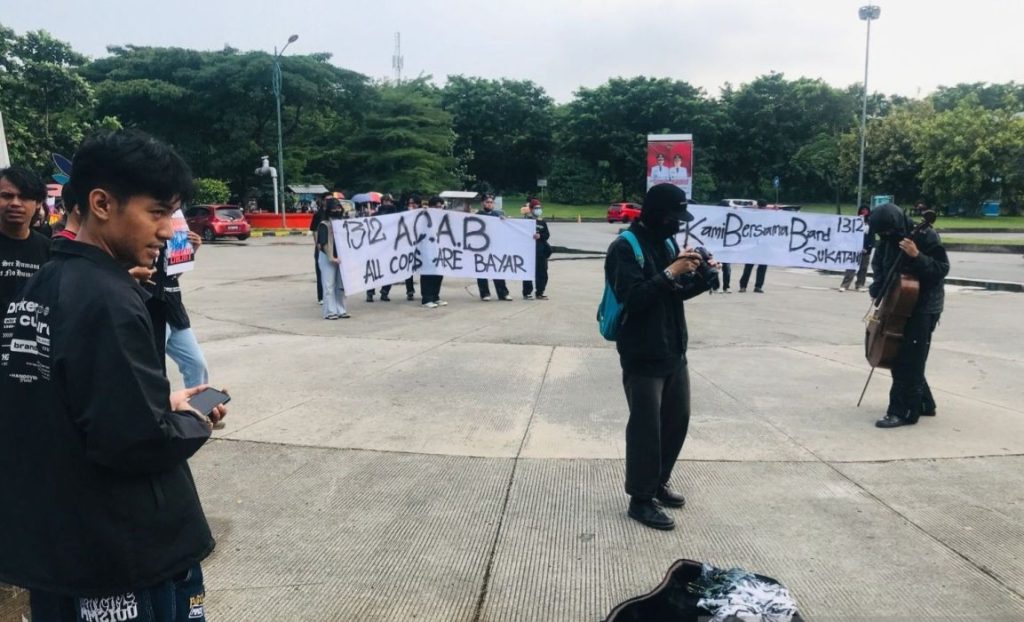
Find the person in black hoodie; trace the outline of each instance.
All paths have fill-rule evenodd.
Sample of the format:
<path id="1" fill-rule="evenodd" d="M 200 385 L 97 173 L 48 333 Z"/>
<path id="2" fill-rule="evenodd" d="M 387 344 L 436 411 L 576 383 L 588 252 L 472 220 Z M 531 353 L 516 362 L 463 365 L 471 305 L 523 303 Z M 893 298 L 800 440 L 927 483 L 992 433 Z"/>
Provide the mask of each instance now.
<path id="1" fill-rule="evenodd" d="M 227 413 L 221 404 L 208 417 L 192 409 L 188 400 L 204 386 L 172 393 L 156 350 L 153 327 L 144 302 L 146 294 L 127 269 L 152 264 L 173 233 L 172 214 L 192 190 L 191 172 L 171 148 L 137 132 L 120 131 L 87 139 L 74 156 L 71 178 L 82 220 L 76 240 L 55 239 L 52 259 L 33 276 L 7 311 L 0 348 L 0 391 L 5 405 L 0 416 L 0 483 L 6 499 L 0 506 L 0 581 L 29 588 L 33 620 L 202 620 L 204 592 L 200 563 L 215 546 L 186 460 L 208 440 L 212 425 Z"/>
<path id="2" fill-rule="evenodd" d="M 605 277 L 623 307 L 624 318 L 616 338 L 629 414 L 626 435 L 626 466 L 625 491 L 631 498 L 628 511 L 630 517 L 650 527 L 666 530 L 674 528 L 674 521 L 658 506 L 683 507 L 686 499 L 669 488 L 671 473 L 685 441 L 690 417 L 690 386 L 686 360 L 687 332 L 683 302 L 710 289 L 717 278 L 716 263 L 697 252 L 677 249 L 674 238 L 682 222 L 694 219 L 688 211 L 685 192 L 671 184 L 657 184 L 649 190 L 644 200 L 639 221 L 631 224 L 628 231 L 636 236 L 645 259 L 642 267 L 629 242 L 621 236 L 610 245 L 605 262 Z"/>
<path id="3" fill-rule="evenodd" d="M 542 218 L 543 212 L 540 200 L 532 199 L 524 209 L 524 217 L 534 219 L 536 224 L 536 230 L 533 236 L 536 242 L 535 270 L 536 280 L 536 298 L 542 300 L 549 299 L 545 292 L 548 281 L 548 260 L 552 253 L 551 247 L 549 242 L 550 234 L 547 223 Z M 523 280 L 523 298 L 529 300 L 534 298 L 534 282 L 529 280 Z"/>
<path id="4" fill-rule="evenodd" d="M 922 415 L 933 416 L 937 409 L 925 376 L 925 370 L 932 334 L 937 325 L 944 306 L 944 280 L 950 269 L 949 259 L 938 234 L 930 227 L 912 235 L 913 224 L 896 205 L 886 204 L 874 208 L 868 219 L 870 230 L 880 237 L 872 260 L 873 280 L 868 292 L 876 301 L 885 294 L 886 279 L 895 266 L 900 271 L 919 278 L 920 288 L 917 303 L 905 325 L 903 338 L 897 358 L 892 367 L 892 383 L 886 416 L 876 422 L 876 427 L 889 428 L 915 424 Z"/>

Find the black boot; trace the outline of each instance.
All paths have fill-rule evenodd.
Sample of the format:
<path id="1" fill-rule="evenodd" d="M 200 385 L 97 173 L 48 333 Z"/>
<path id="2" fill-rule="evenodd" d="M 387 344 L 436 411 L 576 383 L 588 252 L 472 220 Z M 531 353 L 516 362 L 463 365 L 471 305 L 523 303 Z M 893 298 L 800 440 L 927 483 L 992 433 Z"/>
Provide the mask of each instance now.
<path id="1" fill-rule="evenodd" d="M 662 530 L 672 530 L 675 526 L 673 519 L 666 514 L 651 499 L 640 499 L 633 497 L 630 501 L 628 512 L 629 517 L 651 528 Z"/>
<path id="2" fill-rule="evenodd" d="M 686 502 L 685 497 L 670 490 L 667 485 L 663 485 L 659 489 L 655 497 L 660 504 L 667 507 L 678 508 L 685 506 Z"/>

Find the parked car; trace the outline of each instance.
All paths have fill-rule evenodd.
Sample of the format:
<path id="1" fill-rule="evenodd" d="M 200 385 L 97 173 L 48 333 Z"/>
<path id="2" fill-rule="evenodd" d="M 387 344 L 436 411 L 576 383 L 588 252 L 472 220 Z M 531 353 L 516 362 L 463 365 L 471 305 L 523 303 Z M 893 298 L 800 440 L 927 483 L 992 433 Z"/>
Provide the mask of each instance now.
<path id="1" fill-rule="evenodd" d="M 757 208 L 757 201 L 749 199 L 723 199 L 717 205 L 722 206 L 736 208 Z"/>
<path id="2" fill-rule="evenodd" d="M 242 207 L 235 205 L 196 205 L 188 208 L 185 212 L 185 217 L 190 229 L 201 236 L 205 242 L 213 241 L 221 237 L 235 237 L 239 240 L 247 240 L 251 234 L 251 227 L 245 219 Z"/>
<path id="3" fill-rule="evenodd" d="M 612 223 L 620 221 L 624 223 L 629 223 L 639 219 L 641 206 L 634 203 L 624 203 L 614 203 L 609 206 L 607 213 L 607 222 Z"/>

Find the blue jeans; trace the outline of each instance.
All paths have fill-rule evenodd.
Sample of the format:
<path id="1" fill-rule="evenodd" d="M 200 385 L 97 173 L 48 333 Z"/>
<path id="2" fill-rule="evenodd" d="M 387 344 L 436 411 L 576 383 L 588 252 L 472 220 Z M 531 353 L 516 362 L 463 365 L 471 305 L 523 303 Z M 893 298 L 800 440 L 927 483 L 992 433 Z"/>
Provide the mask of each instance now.
<path id="1" fill-rule="evenodd" d="M 191 328 L 177 329 L 168 324 L 166 334 L 166 353 L 177 365 L 182 375 L 186 389 L 208 383 L 209 374 L 206 360 Z"/>
<path id="2" fill-rule="evenodd" d="M 205 622 L 205 592 L 201 567 L 198 563 L 181 576 L 148 589 L 95 598 L 85 598 L 61 595 L 37 591 L 30 591 L 30 603 L 33 622 L 92 622 L 96 620 L 110 620 L 140 622 Z"/>
<path id="3" fill-rule="evenodd" d="M 322 315 L 325 319 L 330 316 L 338 316 L 347 313 L 345 303 L 345 292 L 339 265 L 332 263 L 325 253 L 320 253 L 318 258 L 323 284 L 323 300 Z"/>

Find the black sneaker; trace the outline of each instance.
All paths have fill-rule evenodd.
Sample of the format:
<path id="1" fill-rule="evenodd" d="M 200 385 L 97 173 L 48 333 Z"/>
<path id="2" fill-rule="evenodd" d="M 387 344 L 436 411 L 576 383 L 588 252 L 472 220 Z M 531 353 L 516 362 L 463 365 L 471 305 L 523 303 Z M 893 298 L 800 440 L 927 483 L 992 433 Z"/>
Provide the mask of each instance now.
<path id="1" fill-rule="evenodd" d="M 380 301 L 385 302 L 389 302 L 390 300 L 389 296 L 384 294 L 383 293 L 380 297 Z"/>
<path id="2" fill-rule="evenodd" d="M 765 293 L 763 289 L 761 288 L 757 288 L 755 287 L 753 291 L 755 292 L 753 293 L 761 293 L 761 294 Z"/>
<path id="3" fill-rule="evenodd" d="M 643 500 L 631 498 L 627 514 L 631 518 L 649 527 L 660 530 L 672 530 L 675 526 L 673 519 L 666 514 L 660 507 L 651 500 Z"/>
<path id="4" fill-rule="evenodd" d="M 539 293 L 535 295 L 538 300 L 547 300 L 550 298 L 545 294 L 541 293 Z"/>
<path id="5" fill-rule="evenodd" d="M 369 303 L 373 303 L 374 301 L 374 296 L 370 294 L 367 294 L 366 298 L 366 302 Z"/>
<path id="6" fill-rule="evenodd" d="M 674 492 L 666 486 L 661 486 L 655 497 L 660 504 L 667 507 L 678 508 L 685 506 L 686 501 L 684 496 Z"/>
<path id="7" fill-rule="evenodd" d="M 407 301 L 413 301 L 415 297 L 415 294 L 413 293 L 407 293 Z"/>
<path id="8" fill-rule="evenodd" d="M 909 425 L 913 425 L 917 423 L 917 417 L 901 417 L 896 415 L 888 414 L 886 416 L 876 422 L 876 427 L 885 429 L 899 427 Z"/>

